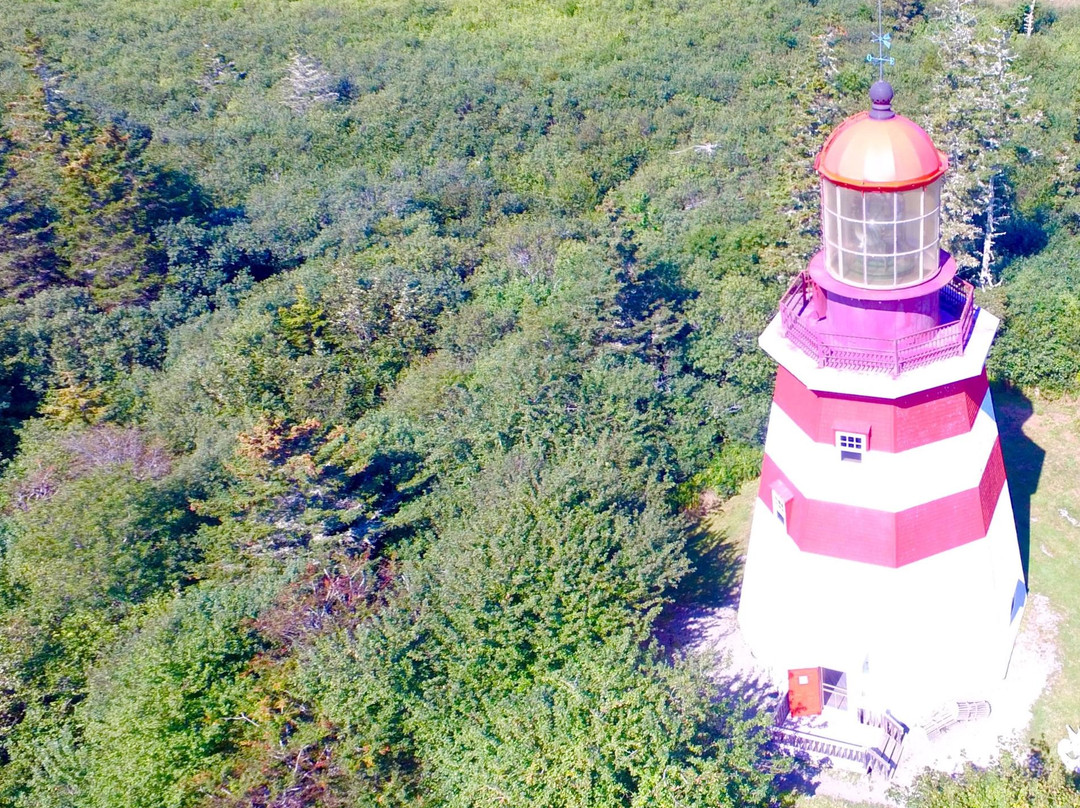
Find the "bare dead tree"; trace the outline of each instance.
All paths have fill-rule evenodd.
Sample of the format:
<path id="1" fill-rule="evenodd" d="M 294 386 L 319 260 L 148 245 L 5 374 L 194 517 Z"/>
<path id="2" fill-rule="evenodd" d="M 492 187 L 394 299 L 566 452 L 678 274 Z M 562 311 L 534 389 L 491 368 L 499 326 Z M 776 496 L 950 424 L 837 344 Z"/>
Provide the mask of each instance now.
<path id="1" fill-rule="evenodd" d="M 999 226 L 1007 217 L 1006 170 L 1003 146 L 1021 126 L 1033 122 L 1036 116 L 1024 115 L 1030 77 L 1018 75 L 1013 66 L 1016 56 L 1011 47 L 1009 32 L 995 28 L 990 39 L 978 41 L 972 0 L 947 0 L 938 19 L 943 24 L 935 39 L 945 60 L 937 88 L 940 99 L 939 116 L 929 124 L 939 145 L 948 155 L 953 168 L 947 175 L 942 193 L 942 238 L 960 266 L 974 272 L 979 286 L 995 286 L 993 270 L 995 241 L 1001 234 Z"/>
<path id="2" fill-rule="evenodd" d="M 333 104 L 340 100 L 340 94 L 336 87 L 335 79 L 316 59 L 296 52 L 291 58 L 286 79 L 289 89 L 284 104 L 298 114 L 303 114 L 315 106 Z"/>

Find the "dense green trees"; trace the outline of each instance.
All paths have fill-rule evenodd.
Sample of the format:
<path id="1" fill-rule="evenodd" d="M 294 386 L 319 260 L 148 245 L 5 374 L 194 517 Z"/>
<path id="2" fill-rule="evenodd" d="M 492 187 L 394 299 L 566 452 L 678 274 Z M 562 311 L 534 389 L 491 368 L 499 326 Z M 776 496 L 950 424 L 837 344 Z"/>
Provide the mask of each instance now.
<path id="1" fill-rule="evenodd" d="M 994 765 L 984 768 L 968 765 L 956 776 L 927 771 L 904 793 L 905 803 L 912 808 L 944 808 L 951 805 L 960 808 L 1004 808 L 1016 805 L 1026 805 L 1049 808 L 1071 808 L 1080 804 L 1080 794 L 1068 774 L 1056 759 L 1049 759 L 1048 750 L 1036 747 L 1019 760 L 1015 755 L 1005 754 Z"/>
<path id="2" fill-rule="evenodd" d="M 217 2 L 23 1 L 0 17 L 0 89 L 0 445 L 5 457 L 0 553 L 0 802 L 18 805 L 93 806 L 779 805 L 789 801 L 772 777 L 788 768 L 707 663 L 672 659 L 651 640 L 656 616 L 689 580 L 684 510 L 705 486 L 725 495 L 756 472 L 773 371 L 754 341 L 817 237 L 809 156 L 834 120 L 863 105 L 868 7 L 852 2 L 738 4 L 628 0 L 558 3 Z M 1018 71 L 1032 74 L 1028 105 L 1046 113 L 1026 143 L 1002 142 L 999 168 L 1014 190 L 998 247 L 1006 328 L 992 361 L 1001 380 L 1070 390 L 1080 372 L 1068 263 L 1076 249 L 1077 110 L 1063 102 L 1080 75 L 1079 16 L 1063 11 L 1015 43 Z M 938 17 L 920 3 L 899 3 L 898 106 L 917 119 L 929 106 Z M 978 25 L 1016 26 L 1016 13 L 976 7 Z"/>

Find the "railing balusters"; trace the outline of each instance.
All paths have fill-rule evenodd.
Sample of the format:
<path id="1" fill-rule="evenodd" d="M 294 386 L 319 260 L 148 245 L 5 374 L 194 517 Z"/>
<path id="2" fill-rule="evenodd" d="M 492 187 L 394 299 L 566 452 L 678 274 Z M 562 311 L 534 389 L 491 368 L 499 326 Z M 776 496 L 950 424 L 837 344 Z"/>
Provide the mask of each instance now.
<path id="1" fill-rule="evenodd" d="M 972 284 L 954 279 L 940 291 L 942 308 L 947 313 L 956 312 L 956 318 L 938 326 L 892 340 L 831 334 L 810 328 L 801 318 L 809 303 L 807 292 L 809 279 L 805 273 L 799 273 L 781 299 L 780 311 L 783 334 L 795 345 L 817 361 L 818 366 L 891 372 L 895 376 L 909 369 L 941 359 L 962 354 L 974 324 L 974 297 Z"/>

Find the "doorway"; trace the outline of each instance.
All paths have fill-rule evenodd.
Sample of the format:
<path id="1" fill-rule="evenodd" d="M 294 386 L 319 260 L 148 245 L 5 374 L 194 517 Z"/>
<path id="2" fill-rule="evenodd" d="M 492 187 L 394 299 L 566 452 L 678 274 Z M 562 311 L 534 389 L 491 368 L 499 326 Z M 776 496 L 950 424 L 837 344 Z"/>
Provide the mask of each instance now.
<path id="1" fill-rule="evenodd" d="M 841 710 L 848 710 L 848 689 L 846 672 L 838 671 L 826 668 L 821 668 L 821 679 L 822 701 L 823 706 Z"/>
<path id="2" fill-rule="evenodd" d="M 848 693 L 846 672 L 820 667 L 793 669 L 788 670 L 788 701 L 790 714 L 795 717 L 819 715 L 824 707 L 847 711 L 848 707 Z"/>
<path id="3" fill-rule="evenodd" d="M 820 715 L 823 706 L 822 701 L 821 668 L 806 668 L 804 669 L 791 669 L 788 673 L 788 700 L 790 716 L 797 717 Z"/>

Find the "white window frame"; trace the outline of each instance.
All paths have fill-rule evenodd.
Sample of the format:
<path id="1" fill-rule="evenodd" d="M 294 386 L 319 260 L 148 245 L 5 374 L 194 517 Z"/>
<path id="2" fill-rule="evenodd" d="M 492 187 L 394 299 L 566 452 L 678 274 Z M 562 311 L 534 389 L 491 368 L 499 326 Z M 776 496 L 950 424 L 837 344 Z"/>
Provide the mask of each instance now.
<path id="1" fill-rule="evenodd" d="M 780 493 L 775 488 L 772 492 L 772 498 L 773 512 L 776 517 L 786 528 L 787 524 L 787 503 Z"/>
<path id="2" fill-rule="evenodd" d="M 789 489 L 780 481 L 776 481 L 771 487 L 771 498 L 773 514 L 781 524 L 786 532 L 789 532 L 790 510 L 789 512 L 790 505 L 793 500 L 793 495 Z"/>
<path id="3" fill-rule="evenodd" d="M 861 462 L 863 454 L 868 450 L 868 433 L 836 430 L 835 435 L 835 446 L 839 450 L 841 459 L 856 462 Z"/>

